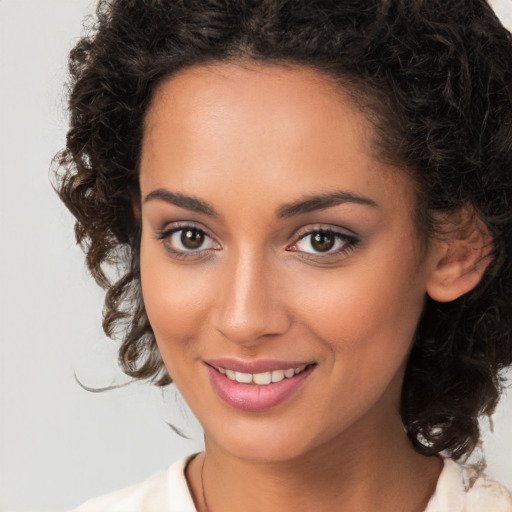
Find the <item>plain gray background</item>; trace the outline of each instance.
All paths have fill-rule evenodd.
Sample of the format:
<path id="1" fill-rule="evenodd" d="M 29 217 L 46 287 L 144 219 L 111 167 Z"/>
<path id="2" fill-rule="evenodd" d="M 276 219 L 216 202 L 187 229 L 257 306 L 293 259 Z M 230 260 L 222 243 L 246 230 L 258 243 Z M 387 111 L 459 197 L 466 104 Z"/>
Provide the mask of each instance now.
<path id="1" fill-rule="evenodd" d="M 115 364 L 116 344 L 104 337 L 100 327 L 103 296 L 85 270 L 82 253 L 74 244 L 71 219 L 49 185 L 49 161 L 64 144 L 66 117 L 64 108 L 66 55 L 80 34 L 83 17 L 94 11 L 94 0 L 0 0 L 0 381 L 0 512 L 23 512 L 64 511 L 89 498 L 142 480 L 184 455 L 201 449 L 200 430 L 173 389 L 165 393 L 140 383 L 110 392 L 95 394 L 83 391 L 74 380 L 74 372 L 88 386 L 103 386 L 126 381 Z M 485 442 L 489 474 L 512 488 L 512 393 L 508 393 L 495 415 L 493 435 L 486 430 Z M 505 23 L 512 28 L 512 0 L 501 0 L 493 2 Z M 168 421 L 194 435 L 197 441 L 185 441 L 167 426 Z"/>

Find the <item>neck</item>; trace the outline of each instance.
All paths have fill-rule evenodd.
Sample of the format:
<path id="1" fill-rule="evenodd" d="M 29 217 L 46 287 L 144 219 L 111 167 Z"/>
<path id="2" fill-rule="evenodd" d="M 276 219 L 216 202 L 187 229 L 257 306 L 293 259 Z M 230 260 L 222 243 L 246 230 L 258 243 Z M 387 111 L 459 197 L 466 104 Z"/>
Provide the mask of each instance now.
<path id="1" fill-rule="evenodd" d="M 192 461 L 187 472 L 187 477 L 199 512 L 259 512 L 263 509 L 267 512 L 289 512 L 298 510 L 354 512 L 363 510 L 383 512 L 401 510 L 415 512 L 423 511 L 434 490 L 443 463 L 436 457 L 425 457 L 415 452 L 402 429 L 400 419 L 396 418 L 398 423 L 384 428 L 381 422 L 377 432 L 365 430 L 362 425 L 355 425 L 351 432 L 346 432 L 326 445 L 316 447 L 290 460 L 278 461 L 253 461 L 239 458 L 226 452 L 211 439 L 205 438 L 205 452 Z"/>

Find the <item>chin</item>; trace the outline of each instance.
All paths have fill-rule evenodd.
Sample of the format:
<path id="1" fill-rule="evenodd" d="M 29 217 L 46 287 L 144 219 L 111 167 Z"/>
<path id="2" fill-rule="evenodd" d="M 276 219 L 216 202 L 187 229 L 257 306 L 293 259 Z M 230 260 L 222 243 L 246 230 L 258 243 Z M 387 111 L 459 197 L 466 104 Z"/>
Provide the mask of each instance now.
<path id="1" fill-rule="evenodd" d="M 279 428 L 275 421 L 273 425 L 263 425 L 248 427 L 247 425 L 232 430 L 224 429 L 218 436 L 209 435 L 205 429 L 205 439 L 206 445 L 212 444 L 222 451 L 237 459 L 254 462 L 284 462 L 296 459 L 311 451 L 316 443 L 308 437 L 307 430 L 296 425 L 294 429 L 283 426 Z"/>
<path id="2" fill-rule="evenodd" d="M 253 440 L 242 439 L 238 442 L 230 442 L 229 446 L 226 446 L 226 451 L 233 457 L 238 459 L 252 462 L 269 463 L 274 462 L 276 463 L 289 461 L 297 458 L 304 454 L 305 447 L 292 444 L 288 442 L 284 442 L 280 439 L 272 439 L 268 439 L 251 441 Z"/>

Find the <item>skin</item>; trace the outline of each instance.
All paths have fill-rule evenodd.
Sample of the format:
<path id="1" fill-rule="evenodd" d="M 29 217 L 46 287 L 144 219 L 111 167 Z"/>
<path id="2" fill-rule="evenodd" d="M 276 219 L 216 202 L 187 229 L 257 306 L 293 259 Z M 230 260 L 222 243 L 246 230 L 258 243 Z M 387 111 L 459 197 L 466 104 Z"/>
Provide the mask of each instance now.
<path id="1" fill-rule="evenodd" d="M 146 117 L 140 171 L 142 203 L 141 278 L 146 309 L 168 372 L 204 429 L 206 450 L 189 464 L 186 475 L 199 511 L 204 511 L 201 471 L 210 512 L 253 511 L 423 511 L 434 489 L 443 462 L 416 454 L 405 436 L 399 414 L 399 400 L 406 360 L 427 292 L 445 291 L 446 300 L 451 300 L 449 280 L 441 275 L 442 261 L 450 262 L 453 276 L 470 259 L 464 251 L 446 259 L 447 244 L 430 243 L 425 250 L 413 221 L 415 192 L 407 174 L 374 160 L 371 149 L 372 129 L 365 118 L 334 85 L 314 69 L 268 65 L 224 63 L 186 69 L 166 80 L 158 89 Z M 317 363 L 303 387 L 284 402 L 267 410 L 248 413 L 225 404 L 212 389 L 203 360 L 230 356 L 245 360 L 274 359 Z M 281 218 L 276 214 L 284 206 L 306 197 L 344 191 L 370 200 L 374 205 L 349 202 Z M 201 229 L 208 235 L 199 250 L 185 250 L 178 235 L 161 235 L 168 230 L 186 225 Z M 306 233 L 321 229 L 340 232 L 336 247 L 328 254 L 315 252 Z M 192 196 L 209 204 L 218 214 L 211 215 L 173 204 L 164 199 L 161 191 Z"/>

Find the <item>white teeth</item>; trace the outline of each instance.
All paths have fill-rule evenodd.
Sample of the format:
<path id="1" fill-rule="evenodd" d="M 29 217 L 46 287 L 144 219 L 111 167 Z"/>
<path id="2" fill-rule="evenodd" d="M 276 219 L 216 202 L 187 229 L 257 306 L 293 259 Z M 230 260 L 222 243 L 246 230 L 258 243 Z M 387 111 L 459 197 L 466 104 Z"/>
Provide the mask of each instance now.
<path id="1" fill-rule="evenodd" d="M 272 381 L 272 373 L 270 372 L 264 372 L 266 373 L 262 373 L 254 374 L 252 379 L 255 384 L 262 385 L 266 385 L 271 383 Z"/>
<path id="2" fill-rule="evenodd" d="M 277 370 L 270 372 L 266 372 L 254 374 L 249 373 L 237 372 L 229 369 L 219 368 L 218 369 L 220 373 L 226 375 L 229 379 L 240 383 L 247 384 L 265 385 L 282 381 L 285 378 L 290 378 L 303 371 L 307 365 L 296 368 L 292 368 L 285 370 Z"/>
<path id="3" fill-rule="evenodd" d="M 284 379 L 285 378 L 284 371 L 284 370 L 276 370 L 271 372 L 271 379 L 273 383 L 276 382 L 278 382 Z"/>
<path id="4" fill-rule="evenodd" d="M 249 373 L 245 373 L 237 372 L 235 374 L 235 380 L 240 383 L 245 383 L 247 384 L 252 382 L 253 380 L 253 375 Z"/>

